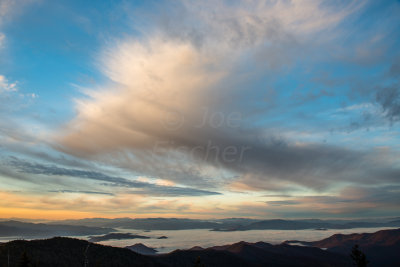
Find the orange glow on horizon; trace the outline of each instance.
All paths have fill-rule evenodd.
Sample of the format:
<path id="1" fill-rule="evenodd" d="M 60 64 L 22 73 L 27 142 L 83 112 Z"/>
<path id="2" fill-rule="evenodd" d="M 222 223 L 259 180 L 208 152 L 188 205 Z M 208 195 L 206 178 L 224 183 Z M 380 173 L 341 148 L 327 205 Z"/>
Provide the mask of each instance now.
<path id="1" fill-rule="evenodd" d="M 171 213 L 167 214 L 151 213 L 142 214 L 126 213 L 118 213 L 118 215 L 113 214 L 113 215 L 102 213 L 85 212 L 77 211 L 55 210 L 39 210 L 35 209 L 13 208 L 8 208 L 0 207 L 0 219 L 4 219 L 17 218 L 22 219 L 45 220 L 60 220 L 75 219 L 98 218 L 104 218 L 111 219 L 127 217 L 132 218 L 174 218 L 186 218 L 190 217 L 192 219 L 208 219 L 212 217 L 219 218 L 219 217 L 223 218 L 226 216 L 210 216 L 209 214 L 205 215 L 197 216 L 199 215 L 194 216 L 187 214 L 177 214 Z"/>

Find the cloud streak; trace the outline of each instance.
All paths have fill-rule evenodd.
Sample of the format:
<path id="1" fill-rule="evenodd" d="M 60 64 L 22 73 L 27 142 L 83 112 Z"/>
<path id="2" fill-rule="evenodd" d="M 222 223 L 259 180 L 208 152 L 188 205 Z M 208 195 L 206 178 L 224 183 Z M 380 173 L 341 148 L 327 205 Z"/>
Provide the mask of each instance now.
<path id="1" fill-rule="evenodd" d="M 131 180 L 119 177 L 110 176 L 100 172 L 83 170 L 62 168 L 54 165 L 46 165 L 24 161 L 17 159 L 11 159 L 8 164 L 12 166 L 20 172 L 37 175 L 72 177 L 83 179 L 88 179 L 105 182 L 107 186 L 120 187 L 133 189 L 137 189 L 137 191 L 129 191 L 133 194 L 145 194 L 161 196 L 195 196 L 216 195 L 221 194 L 216 192 L 201 190 L 190 188 L 170 186 L 161 186 L 154 184 L 133 180 Z M 68 190 L 61 190 L 64 192 L 68 192 Z"/>

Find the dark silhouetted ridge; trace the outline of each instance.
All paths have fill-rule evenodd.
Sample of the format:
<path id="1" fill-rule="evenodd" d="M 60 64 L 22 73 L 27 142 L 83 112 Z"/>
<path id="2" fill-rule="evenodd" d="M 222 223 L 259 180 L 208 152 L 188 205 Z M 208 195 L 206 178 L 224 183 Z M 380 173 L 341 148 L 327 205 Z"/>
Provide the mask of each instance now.
<path id="1" fill-rule="evenodd" d="M 136 250 L 144 254 L 143 250 L 156 252 L 142 244 L 136 244 L 129 249 L 105 246 L 78 239 L 56 237 L 51 239 L 27 241 L 21 240 L 0 244 L 0 266 L 7 266 L 8 252 L 10 256 L 10 266 L 16 266 L 22 255 L 38 266 L 48 267 L 65 266 L 84 266 L 84 261 L 89 262 L 88 266 L 154 266 L 191 267 L 200 262 L 205 266 L 231 267 L 286 266 L 339 266 L 343 267 L 352 266 L 350 255 L 351 249 L 356 243 L 371 263 L 370 267 L 377 266 L 400 266 L 400 229 L 394 230 L 385 230 L 370 234 L 356 234 L 344 235 L 338 234 L 322 240 L 313 242 L 305 242 L 297 241 L 307 246 L 290 245 L 286 242 L 279 245 L 273 245 L 263 242 L 252 243 L 244 242 L 206 248 L 196 247 L 186 250 L 176 250 L 170 253 L 158 255 L 142 255 L 130 250 Z"/>

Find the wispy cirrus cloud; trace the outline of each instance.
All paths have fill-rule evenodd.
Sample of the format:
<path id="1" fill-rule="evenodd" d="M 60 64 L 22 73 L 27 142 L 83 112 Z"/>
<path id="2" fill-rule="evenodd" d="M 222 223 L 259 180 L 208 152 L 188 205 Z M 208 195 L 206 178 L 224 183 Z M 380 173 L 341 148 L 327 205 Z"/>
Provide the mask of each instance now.
<path id="1" fill-rule="evenodd" d="M 124 188 L 135 189 L 128 191 L 133 194 L 144 194 L 162 196 L 195 196 L 218 195 L 221 193 L 209 191 L 185 187 L 169 186 L 164 186 L 132 179 L 128 179 L 120 177 L 112 176 L 96 171 L 83 170 L 59 167 L 54 165 L 46 165 L 38 163 L 32 163 L 15 158 L 11 158 L 7 164 L 13 167 L 18 171 L 22 173 L 51 176 L 66 177 L 74 177 L 82 179 L 88 179 L 103 182 L 103 186 L 121 187 Z M 70 190 L 60 190 L 64 192 L 73 192 Z M 81 193 L 90 192 L 88 191 L 75 191 Z"/>
<path id="2" fill-rule="evenodd" d="M 107 195 L 112 196 L 115 194 L 107 192 L 93 191 L 88 191 L 82 190 L 84 191 L 74 190 L 51 190 L 47 192 L 56 193 L 63 193 L 70 194 L 68 193 L 85 194 L 102 195 Z"/>
<path id="3" fill-rule="evenodd" d="M 312 212 L 317 214 L 323 210 L 332 216 L 344 216 L 349 213 L 354 217 L 371 216 L 369 217 L 382 216 L 386 216 L 395 211 L 398 204 L 399 185 L 363 186 L 357 185 L 345 188 L 338 192 L 333 194 L 293 196 L 285 197 L 285 200 L 272 200 L 266 201 L 266 207 L 264 207 L 266 212 L 275 213 L 278 217 L 287 214 L 293 214 L 297 213 L 297 216 L 303 217 L 310 212 L 309 208 L 311 204 L 313 208 Z"/>
<path id="4" fill-rule="evenodd" d="M 4 33 L 1 33 L 0 31 L 0 49 L 4 46 L 5 38 L 5 37 Z"/>
<path id="5" fill-rule="evenodd" d="M 24 7 L 25 6 L 31 3 L 37 1 L 35 0 L 1 0 L 0 3 L 0 49 L 3 47 L 6 39 L 6 35 L 2 32 L 2 26 L 10 20 L 19 13 Z"/>
<path id="6" fill-rule="evenodd" d="M 5 76 L 1 75 L 0 76 L 0 94 L 6 92 L 14 92 L 18 90 L 17 87 L 17 82 L 9 82 L 7 78 Z"/>

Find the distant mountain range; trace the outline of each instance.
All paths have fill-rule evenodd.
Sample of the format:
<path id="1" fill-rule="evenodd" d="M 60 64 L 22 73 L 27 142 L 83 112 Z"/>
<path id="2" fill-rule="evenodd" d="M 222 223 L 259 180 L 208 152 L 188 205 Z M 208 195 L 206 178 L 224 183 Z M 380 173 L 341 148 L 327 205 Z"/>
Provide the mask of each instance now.
<path id="1" fill-rule="evenodd" d="M 46 267 L 65 266 L 159 266 L 181 267 L 206 266 L 233 267 L 246 266 L 250 267 L 265 266 L 353 266 L 349 255 L 353 244 L 359 244 L 361 249 L 370 261 L 370 266 L 400 266 L 400 229 L 379 231 L 373 234 L 334 235 L 328 238 L 314 242 L 288 241 L 276 246 L 262 242 L 253 243 L 239 242 L 234 244 L 204 248 L 196 247 L 185 250 L 177 250 L 167 254 L 155 255 L 142 255 L 133 251 L 137 248 L 138 252 L 149 249 L 142 244 L 137 244 L 129 248 L 118 248 L 94 244 L 83 240 L 59 237 L 45 240 L 38 240 L 28 241 L 18 240 L 0 244 L 0 266 L 7 266 L 9 260 L 10 266 L 16 266 L 25 252 L 25 260 L 28 259 L 33 265 Z M 304 246 L 290 245 L 291 242 L 302 243 Z"/>
<path id="2" fill-rule="evenodd" d="M 291 230 L 314 229 L 344 229 L 361 228 L 384 227 L 400 227 L 400 220 L 393 221 L 387 222 L 371 222 L 349 221 L 336 222 L 334 223 L 328 221 L 316 220 L 309 221 L 299 220 L 285 220 L 278 219 L 274 220 L 266 220 L 255 222 L 245 225 L 241 225 L 235 228 L 229 229 L 228 230 L 238 231 L 251 230 Z M 222 230 L 220 229 L 214 229 L 217 230 Z"/>
<path id="3" fill-rule="evenodd" d="M 50 224 L 37 223 L 33 223 L 14 221 L 0 221 L 0 237 L 28 238 L 40 238 L 58 236 L 76 236 L 97 235 L 106 234 L 115 231 L 114 229 L 110 228 L 90 226 L 74 225 Z"/>
<path id="4" fill-rule="evenodd" d="M 235 231 L 258 230 L 293 230 L 314 229 L 318 230 L 333 229 L 346 229 L 376 227 L 400 227 L 400 221 L 397 217 L 393 220 L 379 222 L 373 221 L 365 222 L 357 221 L 341 220 L 331 221 L 314 219 L 304 220 L 282 220 L 278 219 L 270 220 L 257 220 L 242 218 L 237 218 L 214 220 L 201 220 L 189 219 L 167 218 L 155 218 L 139 219 L 123 218 L 111 219 L 95 218 L 93 219 L 69 220 L 41 223 L 22 222 L 13 220 L 7 221 L 0 221 L 0 238 L 5 238 L 9 237 L 18 238 L 47 238 L 55 236 L 89 236 L 109 234 L 113 232 L 118 232 L 113 228 L 143 230 L 147 231 L 156 230 L 173 230 L 196 229 L 209 229 L 213 231 Z"/>
<path id="5" fill-rule="evenodd" d="M 201 220 L 173 218 L 148 218 L 142 219 L 120 218 L 115 219 L 93 218 L 92 219 L 70 220 L 51 222 L 51 224 L 82 225 L 96 227 L 105 227 L 131 229 L 150 230 L 173 230 L 196 229 L 210 229 L 216 231 L 234 231 L 257 230 L 291 230 L 314 229 L 344 229 L 361 228 L 384 227 L 400 227 L 400 219 L 396 218 L 377 221 L 364 221 L 342 220 L 321 220 L 317 219 L 299 220 L 284 220 L 280 219 L 264 220 L 258 220 L 243 218 L 236 218 L 213 220 Z"/>
<path id="6" fill-rule="evenodd" d="M 57 224 L 80 225 L 94 226 L 97 227 L 108 227 L 129 229 L 152 230 L 173 230 L 196 229 L 212 229 L 222 224 L 226 224 L 223 220 L 219 221 L 212 221 L 202 220 L 188 219 L 166 218 L 150 218 L 140 219 L 122 218 L 112 219 L 95 218 L 91 219 L 73 220 L 56 221 L 50 223 Z M 240 225 L 236 221 L 230 222 L 229 220 L 228 225 Z M 252 220 L 240 220 L 240 223 L 246 223 L 253 222 Z"/>

